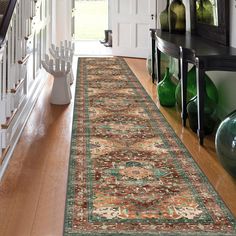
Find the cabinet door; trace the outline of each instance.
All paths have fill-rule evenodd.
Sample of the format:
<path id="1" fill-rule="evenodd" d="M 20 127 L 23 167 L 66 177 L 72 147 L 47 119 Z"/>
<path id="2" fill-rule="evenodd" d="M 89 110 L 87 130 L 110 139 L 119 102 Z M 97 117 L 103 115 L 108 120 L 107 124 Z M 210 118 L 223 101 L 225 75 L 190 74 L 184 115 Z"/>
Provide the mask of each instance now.
<path id="1" fill-rule="evenodd" d="M 151 43 L 149 28 L 156 28 L 156 0 L 110 0 L 111 8 L 112 27 L 113 47 L 113 55 L 121 56 L 136 57 L 147 57 L 150 51 Z"/>

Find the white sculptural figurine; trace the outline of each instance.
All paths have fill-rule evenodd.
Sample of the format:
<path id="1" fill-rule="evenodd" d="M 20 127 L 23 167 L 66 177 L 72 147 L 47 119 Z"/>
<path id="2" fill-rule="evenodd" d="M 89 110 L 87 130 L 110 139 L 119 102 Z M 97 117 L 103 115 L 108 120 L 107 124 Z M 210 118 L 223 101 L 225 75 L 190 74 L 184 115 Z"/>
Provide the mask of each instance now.
<path id="1" fill-rule="evenodd" d="M 70 41 L 65 40 L 63 43 L 61 40 L 60 47 L 56 47 L 53 43 L 51 46 L 51 48 L 49 48 L 49 51 L 53 58 L 56 59 L 60 59 L 65 61 L 66 62 L 70 62 L 71 66 L 72 64 L 74 53 L 74 43 L 70 43 L 72 42 Z M 72 70 L 68 73 L 68 78 L 70 82 L 70 84 L 72 84 L 74 80 L 74 76 Z"/>
<path id="2" fill-rule="evenodd" d="M 71 69 L 71 66 L 70 62 L 65 62 L 64 60 L 58 59 L 52 60 L 54 59 L 49 59 L 49 57 L 46 53 L 45 58 L 45 59 L 42 63 L 43 68 L 54 77 L 53 88 L 52 87 L 51 98 L 51 103 L 54 104 L 60 105 L 69 104 L 72 97 L 69 83 L 67 77 L 67 76 Z"/>

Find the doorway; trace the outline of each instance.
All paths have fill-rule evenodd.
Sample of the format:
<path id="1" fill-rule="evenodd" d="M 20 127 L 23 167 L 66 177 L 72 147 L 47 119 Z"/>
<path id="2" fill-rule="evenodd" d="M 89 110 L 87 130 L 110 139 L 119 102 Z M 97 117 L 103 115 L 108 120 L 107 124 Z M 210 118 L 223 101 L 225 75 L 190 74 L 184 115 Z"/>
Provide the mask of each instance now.
<path id="1" fill-rule="evenodd" d="M 74 39 L 77 40 L 98 40 L 103 38 L 104 36 L 104 30 L 108 29 L 108 0 L 75 0 L 75 7 L 76 11 L 75 20 Z"/>
<path id="2" fill-rule="evenodd" d="M 73 28 L 74 26 L 73 33 L 73 38 L 75 42 L 75 53 L 80 56 L 87 55 L 85 56 L 94 55 L 111 55 L 111 49 L 106 47 L 100 43 L 100 40 L 103 40 L 105 36 L 104 30 L 108 29 L 108 0 L 74 0 L 74 6 L 75 12 L 73 21 L 74 21 Z"/>

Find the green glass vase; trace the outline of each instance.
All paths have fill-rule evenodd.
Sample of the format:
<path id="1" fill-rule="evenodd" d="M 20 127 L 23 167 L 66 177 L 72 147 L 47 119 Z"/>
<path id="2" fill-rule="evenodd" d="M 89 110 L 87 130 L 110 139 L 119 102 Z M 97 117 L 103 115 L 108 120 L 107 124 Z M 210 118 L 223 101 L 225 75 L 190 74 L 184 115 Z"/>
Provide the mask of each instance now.
<path id="1" fill-rule="evenodd" d="M 169 31 L 169 19 L 168 15 L 169 3 L 171 1 L 167 0 L 166 3 L 166 5 L 165 10 L 160 13 L 160 20 L 161 30 L 165 31 Z"/>
<path id="2" fill-rule="evenodd" d="M 175 106 L 176 101 L 175 98 L 175 94 L 176 86 L 172 80 L 171 81 L 171 76 L 169 72 L 169 68 L 167 66 L 165 75 L 163 79 L 163 80 L 158 83 L 157 90 L 160 104 L 163 106 L 170 107 Z"/>
<path id="3" fill-rule="evenodd" d="M 169 31 L 172 33 L 185 33 L 186 29 L 186 14 L 185 7 L 182 1 L 183 0 L 173 0 L 169 7 L 168 14 L 169 12 L 168 18 L 169 16 Z"/>
<path id="4" fill-rule="evenodd" d="M 188 73 L 187 78 L 187 102 L 195 96 L 196 96 L 197 92 L 196 79 L 196 68 L 194 65 Z M 215 102 L 217 105 L 218 101 L 218 92 L 216 87 L 208 75 L 205 74 L 205 78 L 204 76 L 206 87 L 206 92 L 209 98 Z M 177 104 L 180 109 L 181 109 L 181 103 L 182 105 L 181 98 L 181 85 L 180 80 L 176 88 L 175 95 Z"/>
<path id="5" fill-rule="evenodd" d="M 236 110 L 235 110 L 224 119 L 219 126 L 216 133 L 215 145 L 218 158 L 222 164 L 225 169 L 233 176 L 236 177 Z"/>
<path id="6" fill-rule="evenodd" d="M 207 24 L 214 25 L 213 4 L 208 0 L 199 0 L 201 1 L 197 1 L 196 4 L 197 20 L 198 22 Z"/>
<path id="7" fill-rule="evenodd" d="M 204 129 L 205 135 L 211 134 L 214 130 L 217 121 L 216 108 L 216 103 L 208 97 L 208 96 L 205 90 L 204 99 Z M 188 102 L 187 106 L 187 110 L 189 121 L 190 128 L 194 131 L 193 132 L 197 133 L 198 125 L 198 113 L 197 96 L 195 96 Z"/>

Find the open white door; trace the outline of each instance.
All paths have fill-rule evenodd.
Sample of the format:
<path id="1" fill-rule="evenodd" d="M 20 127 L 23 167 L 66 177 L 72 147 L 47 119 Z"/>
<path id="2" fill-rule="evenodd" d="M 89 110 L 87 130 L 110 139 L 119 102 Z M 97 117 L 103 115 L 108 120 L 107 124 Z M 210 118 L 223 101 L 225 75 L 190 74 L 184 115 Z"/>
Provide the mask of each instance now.
<path id="1" fill-rule="evenodd" d="M 149 29 L 156 27 L 156 0 L 110 0 L 111 7 L 112 29 L 113 44 L 112 48 L 113 52 L 113 55 L 119 56 L 136 57 L 146 58 L 150 52 L 151 42 Z"/>

